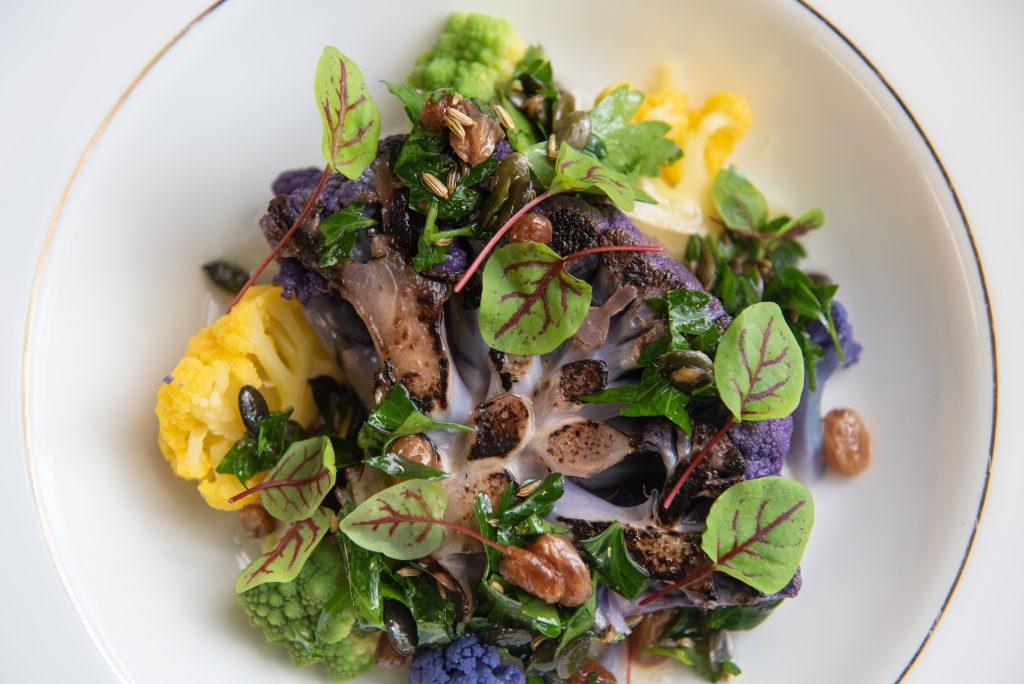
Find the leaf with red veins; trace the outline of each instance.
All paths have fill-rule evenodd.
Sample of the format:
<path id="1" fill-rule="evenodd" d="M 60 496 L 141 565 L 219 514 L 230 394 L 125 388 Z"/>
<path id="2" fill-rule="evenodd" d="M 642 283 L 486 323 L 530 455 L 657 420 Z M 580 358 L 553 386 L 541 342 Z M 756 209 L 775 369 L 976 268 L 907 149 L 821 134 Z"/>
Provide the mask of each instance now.
<path id="1" fill-rule="evenodd" d="M 550 352 L 575 333 L 586 316 L 591 300 L 591 285 L 566 273 L 565 260 L 544 244 L 527 242 L 508 245 L 494 252 L 484 267 L 479 324 L 484 341 L 495 350 L 518 355 L 535 355 Z"/>
<path id="2" fill-rule="evenodd" d="M 549 192 L 555 194 L 566 192 L 582 192 L 605 195 L 622 211 L 632 211 L 634 204 L 634 193 L 628 178 L 601 163 L 596 157 L 580 152 L 563 142 L 559 150 L 555 166 L 556 170 Z"/>
<path id="3" fill-rule="evenodd" d="M 732 486 L 715 501 L 709 513 L 701 545 L 714 564 L 714 570 L 731 576 L 766 594 L 773 594 L 783 589 L 795 575 L 813 524 L 814 508 L 810 492 L 801 483 L 782 477 L 765 477 L 742 482 Z"/>
<path id="4" fill-rule="evenodd" d="M 763 420 L 785 417 L 797 407 L 804 384 L 804 366 L 801 351 L 777 304 L 766 301 L 744 309 L 722 336 L 715 356 L 714 371 L 717 389 L 722 400 L 737 420 Z"/>
<path id="5" fill-rule="evenodd" d="M 334 514 L 329 508 L 317 508 L 310 518 L 293 523 L 280 536 L 275 547 L 258 557 L 237 576 L 235 588 L 237 594 L 269 582 L 289 582 L 297 576 L 311 553 L 329 529 Z"/>
<path id="6" fill-rule="evenodd" d="M 444 487 L 433 481 L 419 480 L 409 480 L 374 494 L 356 508 L 341 521 L 339 529 L 355 543 L 364 548 L 381 553 L 393 559 L 408 560 L 424 557 L 437 550 L 443 544 L 445 523 L 442 519 L 447 505 L 447 497 Z"/>
<path id="7" fill-rule="evenodd" d="M 262 482 L 233 498 L 237 500 L 257 491 L 262 491 L 261 502 L 271 516 L 284 522 L 296 522 L 310 517 L 333 487 L 336 479 L 336 468 L 334 451 L 330 439 L 326 437 L 318 437 L 292 443 L 274 468 L 270 470 Z"/>
<path id="8" fill-rule="evenodd" d="M 314 92 L 323 123 L 322 151 L 330 169 L 352 179 L 358 178 L 374 159 L 377 152 L 381 122 L 379 109 L 370 95 L 362 72 L 354 62 L 335 48 L 328 45 L 324 50 L 318 63 L 314 81 Z"/>

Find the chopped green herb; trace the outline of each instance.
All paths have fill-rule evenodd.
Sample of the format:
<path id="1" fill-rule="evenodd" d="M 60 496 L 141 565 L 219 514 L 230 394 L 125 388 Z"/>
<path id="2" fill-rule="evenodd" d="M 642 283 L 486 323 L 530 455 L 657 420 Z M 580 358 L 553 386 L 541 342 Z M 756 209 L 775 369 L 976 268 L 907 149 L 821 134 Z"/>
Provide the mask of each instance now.
<path id="1" fill-rule="evenodd" d="M 649 585 L 649 573 L 634 561 L 625 545 L 624 531 L 618 522 L 614 522 L 597 536 L 581 541 L 582 545 L 598 570 L 597 580 L 609 587 L 622 596 L 630 600 L 636 600 Z"/>
<path id="2" fill-rule="evenodd" d="M 318 225 L 321 235 L 319 249 L 321 255 L 319 263 L 320 267 L 328 267 L 343 263 L 352 258 L 352 253 L 355 246 L 358 231 L 377 224 L 377 220 L 362 216 L 365 204 L 361 202 L 354 202 L 322 220 Z"/>

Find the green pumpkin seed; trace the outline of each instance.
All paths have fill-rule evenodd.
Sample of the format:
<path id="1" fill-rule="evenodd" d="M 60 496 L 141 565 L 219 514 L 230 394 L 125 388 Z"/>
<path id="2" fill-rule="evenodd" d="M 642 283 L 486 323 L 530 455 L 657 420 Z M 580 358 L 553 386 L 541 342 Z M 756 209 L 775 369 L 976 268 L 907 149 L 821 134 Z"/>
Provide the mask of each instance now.
<path id="1" fill-rule="evenodd" d="M 577 150 L 582 150 L 589 139 L 592 127 L 590 117 L 586 112 L 577 110 L 570 113 L 561 121 L 555 132 L 556 139 L 559 146 L 563 142 Z"/>

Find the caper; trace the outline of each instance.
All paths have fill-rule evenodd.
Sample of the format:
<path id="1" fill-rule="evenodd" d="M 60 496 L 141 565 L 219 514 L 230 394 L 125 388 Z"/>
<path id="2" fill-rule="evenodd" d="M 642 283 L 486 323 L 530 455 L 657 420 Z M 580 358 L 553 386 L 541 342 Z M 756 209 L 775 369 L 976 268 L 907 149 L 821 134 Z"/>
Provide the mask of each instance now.
<path id="1" fill-rule="evenodd" d="M 576 109 L 576 100 L 574 95 L 567 91 L 561 91 L 555 103 L 552 113 L 552 128 L 557 131 L 562 120 L 563 120 Z"/>
<path id="2" fill-rule="evenodd" d="M 579 110 L 570 113 L 562 120 L 555 132 L 556 140 L 560 145 L 563 141 L 575 149 L 582 150 L 589 139 L 591 132 L 591 119 L 586 112 Z"/>
<path id="3" fill-rule="evenodd" d="M 521 153 L 515 152 L 510 154 L 499 164 L 494 173 L 490 192 L 482 207 L 483 224 L 485 228 L 493 226 L 495 222 L 495 215 L 503 206 L 510 195 L 512 183 L 524 179 L 529 180 L 530 172 L 526 157 Z"/>
<path id="4" fill-rule="evenodd" d="M 654 364 L 662 373 L 678 389 L 685 392 L 690 392 L 713 381 L 713 362 L 706 354 L 695 350 L 674 350 L 665 353 L 656 358 Z"/>
<path id="5" fill-rule="evenodd" d="M 258 436 L 260 421 L 269 415 L 269 408 L 262 394 L 254 386 L 246 385 L 241 388 L 238 397 L 238 405 L 240 416 L 247 431 L 254 436 Z"/>
<path id="6" fill-rule="evenodd" d="M 408 608 L 399 602 L 392 600 L 386 600 L 383 612 L 383 618 L 386 636 L 394 650 L 405 656 L 413 656 L 418 646 L 418 635 L 416 622 Z"/>

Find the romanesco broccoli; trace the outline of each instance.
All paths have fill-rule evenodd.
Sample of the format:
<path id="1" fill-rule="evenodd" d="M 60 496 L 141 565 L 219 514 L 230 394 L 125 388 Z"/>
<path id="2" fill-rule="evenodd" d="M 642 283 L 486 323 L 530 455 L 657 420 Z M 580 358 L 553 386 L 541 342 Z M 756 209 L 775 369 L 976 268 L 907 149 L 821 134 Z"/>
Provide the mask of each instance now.
<path id="1" fill-rule="evenodd" d="M 498 83 L 511 77 L 514 67 L 525 52 L 524 41 L 505 20 L 477 13 L 451 13 L 444 29 L 431 50 L 417 58 L 414 69 L 409 78 L 410 84 L 428 91 L 451 86 L 466 97 L 477 97 L 488 101 L 493 97 Z"/>
<path id="2" fill-rule="evenodd" d="M 342 610 L 322 629 L 318 642 L 317 629 L 323 607 L 344 579 L 343 565 L 339 545 L 329 536 L 313 552 L 296 578 L 290 582 L 261 584 L 238 595 L 238 599 L 253 626 L 261 627 L 268 642 L 282 645 L 296 667 L 304 667 L 320 662 L 332 680 L 351 678 L 373 665 L 378 634 L 363 636 L 353 632 L 355 617 L 350 609 Z"/>
<path id="3" fill-rule="evenodd" d="M 316 408 L 308 382 L 309 378 L 319 375 L 339 376 L 338 368 L 305 319 L 299 302 L 282 299 L 280 288 L 259 285 L 250 289 L 241 302 L 226 314 L 192 338 L 185 353 L 158 391 L 156 410 L 159 421 L 159 446 L 178 477 L 199 481 L 199 491 L 210 506 L 225 510 L 237 509 L 256 500 L 256 494 L 229 505 L 228 499 L 244 489 L 235 475 L 215 473 L 216 466 L 245 430 L 237 406 L 238 391 L 246 384 L 259 388 L 273 412 L 293 407 L 292 419 L 306 426 L 315 418 Z M 259 475 L 248 484 L 260 481 Z"/>

